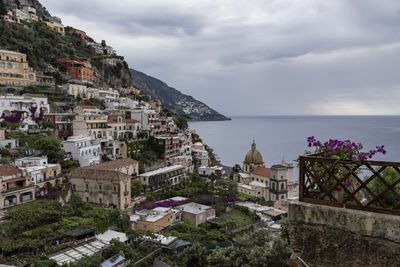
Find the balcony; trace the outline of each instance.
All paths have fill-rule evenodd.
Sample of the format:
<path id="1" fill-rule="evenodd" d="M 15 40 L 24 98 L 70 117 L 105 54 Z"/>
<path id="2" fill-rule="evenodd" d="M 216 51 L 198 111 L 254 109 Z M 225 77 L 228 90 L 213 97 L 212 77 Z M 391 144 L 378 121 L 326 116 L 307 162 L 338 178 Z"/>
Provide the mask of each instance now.
<path id="1" fill-rule="evenodd" d="M 300 187 L 299 200 L 303 202 L 340 207 L 397 215 L 400 215 L 400 162 L 364 161 L 360 161 L 344 160 L 314 156 L 301 156 L 299 160 L 300 165 L 299 180 Z"/>

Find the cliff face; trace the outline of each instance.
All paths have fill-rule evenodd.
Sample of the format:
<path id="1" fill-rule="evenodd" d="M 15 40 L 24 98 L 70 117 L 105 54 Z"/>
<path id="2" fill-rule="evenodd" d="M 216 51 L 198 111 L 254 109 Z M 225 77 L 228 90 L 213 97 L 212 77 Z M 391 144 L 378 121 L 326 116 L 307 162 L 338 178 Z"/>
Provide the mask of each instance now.
<path id="1" fill-rule="evenodd" d="M 133 69 L 131 69 L 132 79 L 132 84 L 143 92 L 143 93 L 160 100 L 166 108 L 180 115 L 186 115 L 192 120 L 207 121 L 228 120 L 228 118 L 209 107 L 205 104 L 195 99 L 191 96 L 186 95 L 168 85 L 160 80 Z"/>

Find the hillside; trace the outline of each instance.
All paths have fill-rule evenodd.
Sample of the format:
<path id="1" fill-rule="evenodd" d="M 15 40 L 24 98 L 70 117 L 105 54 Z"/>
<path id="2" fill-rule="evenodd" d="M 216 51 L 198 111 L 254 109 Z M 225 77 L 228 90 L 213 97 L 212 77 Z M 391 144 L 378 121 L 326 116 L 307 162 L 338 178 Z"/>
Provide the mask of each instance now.
<path id="1" fill-rule="evenodd" d="M 228 118 L 209 107 L 205 104 L 195 99 L 191 96 L 186 95 L 168 85 L 162 81 L 137 70 L 130 69 L 132 78 L 133 85 L 139 89 L 145 94 L 149 95 L 161 101 L 165 107 L 180 115 L 187 115 L 191 120 L 206 121 L 228 120 Z"/>
<path id="2" fill-rule="evenodd" d="M 86 42 L 75 35 L 72 27 L 65 27 L 65 35 L 59 34 L 49 29 L 44 22 L 51 16 L 43 6 L 37 0 L 26 0 L 31 5 L 36 7 L 38 16 L 43 20 L 38 22 L 17 24 L 4 22 L 0 19 L 0 49 L 17 51 L 26 54 L 29 65 L 37 71 L 41 71 L 56 78 L 56 84 L 61 84 L 65 82 L 65 70 L 64 66 L 60 64 L 60 59 L 64 58 L 82 60 L 88 60 L 91 64 L 93 68 L 95 85 L 100 86 L 107 85 L 116 89 L 131 86 L 131 79 L 128 65 L 123 59 L 118 63 L 115 66 L 103 63 L 104 56 L 100 55 L 92 48 L 88 46 Z M 10 9 L 18 7 L 20 1 L 14 0 L 5 0 L 5 6 Z M 94 40 L 88 36 L 88 42 Z"/>

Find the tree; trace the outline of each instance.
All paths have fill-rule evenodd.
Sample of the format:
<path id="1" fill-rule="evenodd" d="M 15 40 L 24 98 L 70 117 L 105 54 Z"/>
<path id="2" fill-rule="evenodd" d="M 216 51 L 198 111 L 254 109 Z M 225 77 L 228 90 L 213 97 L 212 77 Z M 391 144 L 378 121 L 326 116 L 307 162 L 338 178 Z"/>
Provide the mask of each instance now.
<path id="1" fill-rule="evenodd" d="M 184 130 L 188 129 L 189 125 L 188 127 L 188 118 L 185 116 L 175 116 L 174 121 L 178 128 L 182 130 Z"/>
<path id="2" fill-rule="evenodd" d="M 3 15 L 7 15 L 8 10 L 7 9 L 6 4 L 5 6 L 4 0 L 0 0 L 0 16 Z"/>
<path id="3" fill-rule="evenodd" d="M 202 267 L 207 266 L 207 255 L 208 253 L 204 247 L 199 244 L 194 244 L 194 245 L 184 250 L 184 251 L 181 257 L 181 262 L 180 266 L 195 267 Z"/>
<path id="4" fill-rule="evenodd" d="M 139 180 L 136 180 L 132 181 L 131 185 L 132 193 L 135 196 L 137 196 L 141 194 L 142 190 L 142 186 Z"/>
<path id="5" fill-rule="evenodd" d="M 385 181 L 390 185 L 392 184 L 399 179 L 400 179 L 400 174 L 394 169 L 392 168 L 388 168 L 383 171 L 382 175 Z M 368 186 L 375 195 L 377 195 L 384 191 L 387 187 L 381 179 L 375 178 L 370 182 Z M 383 202 L 387 205 L 393 207 L 395 206 L 398 201 L 398 197 L 397 196 L 393 191 L 390 190 L 385 192 L 383 196 L 381 197 Z M 400 187 L 398 183 L 393 189 L 399 193 L 400 193 Z"/>
<path id="6" fill-rule="evenodd" d="M 52 136 L 45 136 L 47 137 L 42 137 L 35 142 L 34 144 L 34 148 L 42 152 L 42 154 L 47 156 L 50 163 L 57 163 L 61 162 L 64 158 L 64 152 L 61 147 L 61 143 L 59 139 Z"/>

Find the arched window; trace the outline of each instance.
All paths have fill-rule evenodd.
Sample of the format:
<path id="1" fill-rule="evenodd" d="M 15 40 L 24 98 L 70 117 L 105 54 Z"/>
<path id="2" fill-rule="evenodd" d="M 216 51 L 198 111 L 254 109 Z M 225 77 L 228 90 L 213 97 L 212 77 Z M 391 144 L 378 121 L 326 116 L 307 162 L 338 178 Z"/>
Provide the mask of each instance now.
<path id="1" fill-rule="evenodd" d="M 285 184 L 283 183 L 281 183 L 281 190 L 285 190 Z"/>

